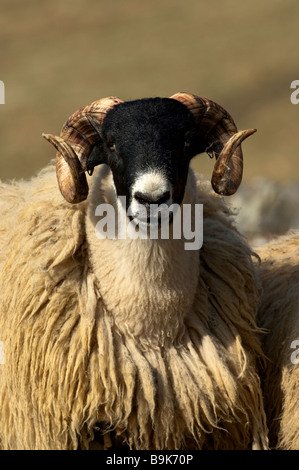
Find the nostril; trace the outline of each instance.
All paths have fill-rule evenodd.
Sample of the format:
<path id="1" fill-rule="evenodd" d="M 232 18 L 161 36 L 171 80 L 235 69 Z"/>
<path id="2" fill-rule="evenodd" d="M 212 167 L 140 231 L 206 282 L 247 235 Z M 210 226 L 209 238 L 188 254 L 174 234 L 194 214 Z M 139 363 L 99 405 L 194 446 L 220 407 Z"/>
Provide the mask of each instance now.
<path id="1" fill-rule="evenodd" d="M 159 205 L 166 202 L 170 197 L 170 191 L 166 191 L 163 193 L 156 196 L 153 196 L 148 194 L 144 194 L 138 191 L 134 194 L 134 198 L 141 204 L 145 205 L 146 207 L 150 205 L 151 204 L 157 204 Z"/>

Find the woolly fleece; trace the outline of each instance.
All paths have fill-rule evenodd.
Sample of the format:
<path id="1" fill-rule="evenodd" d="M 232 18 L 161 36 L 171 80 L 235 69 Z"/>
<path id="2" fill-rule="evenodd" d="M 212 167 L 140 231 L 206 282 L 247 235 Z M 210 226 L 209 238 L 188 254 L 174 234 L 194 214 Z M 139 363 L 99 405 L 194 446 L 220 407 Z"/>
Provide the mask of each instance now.
<path id="1" fill-rule="evenodd" d="M 112 428 L 118 437 L 134 449 L 242 449 L 267 447 L 267 435 L 257 363 L 262 356 L 256 323 L 258 290 L 251 250 L 233 226 L 233 222 L 223 201 L 211 191 L 210 184 L 198 182 L 198 201 L 204 204 L 204 242 L 197 258 L 197 288 L 188 301 L 192 308 L 182 315 L 177 303 L 177 319 L 172 316 L 171 335 L 160 315 L 161 305 L 156 305 L 160 316 L 154 320 L 155 328 L 161 327 L 151 343 L 152 327 L 143 333 L 140 323 L 134 337 L 134 329 L 121 325 L 107 305 L 100 289 L 101 281 L 93 270 L 91 258 L 97 256 L 100 264 L 100 253 L 93 253 L 86 236 L 86 223 L 90 223 L 87 201 L 71 206 L 59 195 L 54 167 L 50 166 L 29 182 L 18 182 L 1 185 L 0 262 L 0 336 L 5 348 L 5 364 L 0 366 L 0 446 L 4 449 L 66 449 L 89 448 L 94 437 L 94 430 L 97 425 L 107 434 Z M 118 295 L 117 303 L 122 304 L 122 285 L 113 291 Z M 138 290 L 132 314 L 138 314 Z M 114 263 L 104 268 L 108 271 L 118 270 Z M 160 296 L 166 299 L 173 294 L 171 289 Z M 188 277 L 183 288 L 185 293 L 190 281 Z"/>
<path id="2" fill-rule="evenodd" d="M 259 321 L 262 327 L 266 329 L 267 333 L 264 337 L 264 350 L 269 359 L 264 370 L 264 383 L 265 407 L 269 424 L 269 443 L 271 447 L 288 450 L 299 450 L 299 411 L 298 407 L 299 375 L 299 366 L 296 362 L 297 355 L 292 343 L 299 340 L 299 231 L 281 237 L 259 248 L 257 252 L 261 259 L 259 269 L 262 282 L 263 291 L 259 313 Z M 295 356 L 293 361 L 291 355 Z"/>

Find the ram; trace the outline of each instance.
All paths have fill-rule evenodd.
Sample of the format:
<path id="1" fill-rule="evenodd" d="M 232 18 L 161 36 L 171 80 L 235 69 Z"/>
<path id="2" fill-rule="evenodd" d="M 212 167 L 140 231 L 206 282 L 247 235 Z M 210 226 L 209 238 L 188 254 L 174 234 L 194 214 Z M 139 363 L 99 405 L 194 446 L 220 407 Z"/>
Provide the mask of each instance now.
<path id="1" fill-rule="evenodd" d="M 192 157 L 205 151 L 217 156 L 211 183 L 218 194 L 233 194 L 241 183 L 243 167 L 241 142 L 255 130 L 238 131 L 230 115 L 220 106 L 210 100 L 185 93 L 179 93 L 169 98 L 150 98 L 126 102 L 113 97 L 98 100 L 74 113 L 63 127 L 60 137 L 44 135 L 56 148 L 56 171 L 51 165 L 30 181 L 1 185 L 0 336 L 5 348 L 5 364 L 0 367 L 0 443 L 4 449 L 66 449 L 89 448 L 110 440 L 110 446 L 126 445 L 133 449 L 243 449 L 267 447 L 267 432 L 257 365 L 262 354 L 256 320 L 258 289 L 251 249 L 235 228 L 233 220 L 222 198 L 213 191 L 209 182 L 197 180 L 189 164 Z M 176 206 L 193 214 L 192 227 L 196 226 L 194 211 L 197 204 L 203 204 L 203 243 L 200 249 L 186 249 L 184 236 L 174 238 L 172 229 L 177 218 L 170 208 Z M 99 222 L 98 209 L 102 204 L 114 208 L 115 214 L 124 216 L 128 236 L 119 237 L 117 224 L 115 237 L 107 236 L 96 228 Z M 133 224 L 145 233 L 155 224 L 160 231 L 166 222 L 170 225 L 169 239 L 134 236 Z M 92 176 L 88 185 L 86 171 Z"/>
<path id="2" fill-rule="evenodd" d="M 299 367 L 298 362 L 299 330 L 299 231 L 294 231 L 258 248 L 257 252 L 260 257 L 259 271 L 261 276 L 262 288 L 261 304 L 259 310 L 259 323 L 266 331 L 263 343 L 264 351 L 269 360 L 265 364 L 263 381 L 264 385 L 265 405 L 269 426 L 269 443 L 272 448 L 291 450 L 299 450 L 299 413 L 298 409 L 299 389 Z"/>

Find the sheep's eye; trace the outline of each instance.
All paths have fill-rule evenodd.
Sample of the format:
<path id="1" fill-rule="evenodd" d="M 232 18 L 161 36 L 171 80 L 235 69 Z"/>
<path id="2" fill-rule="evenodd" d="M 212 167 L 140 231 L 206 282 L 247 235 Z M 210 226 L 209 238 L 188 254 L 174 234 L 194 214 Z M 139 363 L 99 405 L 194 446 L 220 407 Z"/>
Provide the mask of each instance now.
<path id="1" fill-rule="evenodd" d="M 111 152 L 114 152 L 116 150 L 116 146 L 115 143 L 110 143 L 109 142 L 108 147 Z"/>
<path id="2" fill-rule="evenodd" d="M 190 147 L 191 143 L 189 139 L 185 139 L 184 144 L 185 147 Z"/>

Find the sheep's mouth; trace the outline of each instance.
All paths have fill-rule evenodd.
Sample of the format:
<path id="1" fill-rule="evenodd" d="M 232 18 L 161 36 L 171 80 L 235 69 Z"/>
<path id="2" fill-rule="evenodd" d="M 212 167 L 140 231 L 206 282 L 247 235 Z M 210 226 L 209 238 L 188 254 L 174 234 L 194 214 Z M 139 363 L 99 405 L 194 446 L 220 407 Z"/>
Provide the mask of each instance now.
<path id="1" fill-rule="evenodd" d="M 136 206 L 129 206 L 127 211 L 127 215 L 131 223 L 141 226 L 156 227 L 161 227 L 165 225 L 169 225 L 173 223 L 174 213 L 178 209 L 165 203 L 159 204 L 140 204 L 140 203 Z"/>
<path id="2" fill-rule="evenodd" d="M 128 215 L 130 222 L 139 226 L 155 227 L 159 227 L 159 228 L 166 224 L 172 225 L 173 221 L 173 212 L 169 212 L 169 213 L 163 215 L 162 216 L 160 212 L 157 216 L 155 215 L 147 215 L 147 217 L 139 217 L 138 214 L 133 216 L 134 215 Z"/>

